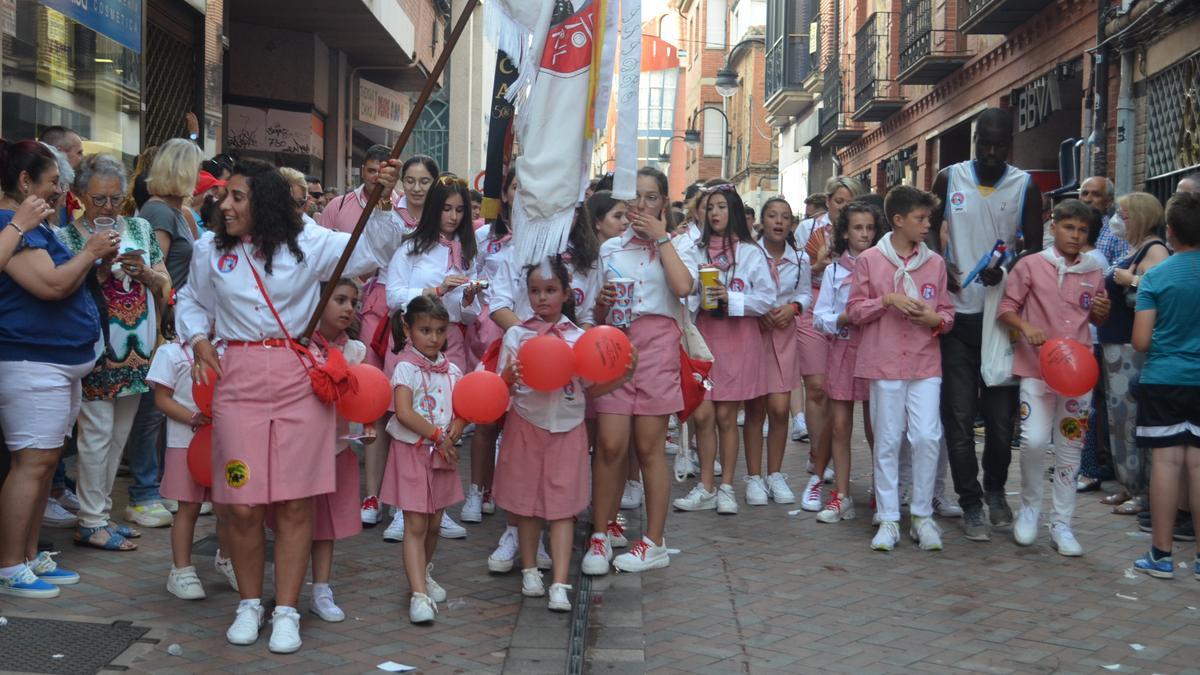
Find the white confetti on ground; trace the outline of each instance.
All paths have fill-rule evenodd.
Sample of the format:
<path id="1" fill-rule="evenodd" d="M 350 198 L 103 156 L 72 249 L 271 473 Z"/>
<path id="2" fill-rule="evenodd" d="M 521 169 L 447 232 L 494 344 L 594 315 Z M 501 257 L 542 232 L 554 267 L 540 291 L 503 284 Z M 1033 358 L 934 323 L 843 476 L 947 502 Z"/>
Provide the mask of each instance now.
<path id="1" fill-rule="evenodd" d="M 1130 647 L 1135 651 L 1141 651 L 1147 648 L 1143 645 L 1138 643 L 1130 643 Z"/>
<path id="2" fill-rule="evenodd" d="M 1121 671 L 1121 664 L 1108 664 L 1106 665 L 1102 665 L 1101 667 L 1107 670 L 1112 671 Z"/>
<path id="3" fill-rule="evenodd" d="M 1117 593 L 1116 597 L 1126 600 L 1133 601 L 1137 601 L 1138 597 L 1135 595 L 1128 595 Z"/>
<path id="4" fill-rule="evenodd" d="M 173 643 L 168 646 L 166 651 L 173 656 L 182 656 L 183 652 L 183 648 L 177 643 Z"/>
<path id="5" fill-rule="evenodd" d="M 1124 575 L 1126 579 L 1137 579 L 1138 577 L 1135 571 L 1131 568 L 1126 568 L 1124 571 Z"/>

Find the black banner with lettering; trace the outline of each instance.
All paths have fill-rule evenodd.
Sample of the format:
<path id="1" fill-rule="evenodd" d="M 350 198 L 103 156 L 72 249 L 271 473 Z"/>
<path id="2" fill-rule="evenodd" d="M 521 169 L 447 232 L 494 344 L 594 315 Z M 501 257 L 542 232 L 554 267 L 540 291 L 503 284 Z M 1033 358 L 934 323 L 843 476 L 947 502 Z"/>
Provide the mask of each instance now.
<path id="1" fill-rule="evenodd" d="M 497 55 L 488 137 L 488 147 L 486 159 L 484 183 L 484 198 L 481 208 L 481 216 L 486 219 L 494 219 L 499 213 L 504 173 L 511 154 L 512 138 L 512 126 L 514 106 L 507 98 L 511 86 L 519 75 L 517 69 L 504 51 L 500 50 Z"/>

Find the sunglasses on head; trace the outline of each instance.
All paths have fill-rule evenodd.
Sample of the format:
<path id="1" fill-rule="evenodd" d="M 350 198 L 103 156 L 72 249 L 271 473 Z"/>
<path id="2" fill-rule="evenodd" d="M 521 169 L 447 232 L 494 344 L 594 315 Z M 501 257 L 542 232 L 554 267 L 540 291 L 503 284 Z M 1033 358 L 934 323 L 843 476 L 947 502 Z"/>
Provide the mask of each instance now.
<path id="1" fill-rule="evenodd" d="M 466 188 L 467 184 L 465 180 L 452 174 L 444 174 L 439 177 L 437 182 L 441 185 L 446 186 L 452 186 Z"/>
<path id="2" fill-rule="evenodd" d="M 700 192 L 704 194 L 712 194 L 718 192 L 726 192 L 735 191 L 735 187 L 729 183 L 721 184 L 709 187 L 701 187 Z"/>

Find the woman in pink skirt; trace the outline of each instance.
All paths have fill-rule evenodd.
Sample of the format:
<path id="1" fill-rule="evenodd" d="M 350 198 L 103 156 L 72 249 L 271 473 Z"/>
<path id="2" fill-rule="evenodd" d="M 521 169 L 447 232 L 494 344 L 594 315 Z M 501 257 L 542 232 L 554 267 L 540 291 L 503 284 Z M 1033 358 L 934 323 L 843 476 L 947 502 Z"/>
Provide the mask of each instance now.
<path id="1" fill-rule="evenodd" d="M 454 417 L 451 395 L 463 372 L 443 354 L 447 332 L 455 329 L 441 300 L 419 294 L 392 318 L 394 340 L 401 349 L 399 359 L 391 378 L 394 389 L 395 415 L 386 428 L 392 441 L 380 497 L 383 501 L 394 506 L 404 514 L 406 530 L 403 545 L 405 572 L 412 591 L 409 613 L 412 623 L 430 623 L 437 613 L 436 603 L 446 600 L 446 592 L 432 577 L 432 559 L 439 537 L 439 525 L 445 508 L 462 500 L 463 494 L 457 469 L 457 452 L 455 445 L 465 425 L 462 419 Z"/>
<path id="2" fill-rule="evenodd" d="M 546 334 L 557 336 L 573 346 L 584 331 L 574 323 L 570 272 L 560 258 L 526 272 L 528 296 L 535 317 L 506 331 L 500 359 L 503 376 L 513 389 L 512 404 L 504 426 L 504 434 L 496 470 L 495 485 L 497 504 L 517 519 L 522 572 L 522 595 L 539 598 L 547 593 L 535 560 L 544 520 L 549 522 L 553 580 L 549 589 L 548 608 L 553 611 L 570 611 L 568 576 L 574 516 L 585 509 L 589 500 L 589 464 L 587 435 L 584 424 L 586 395 L 602 395 L 623 385 L 633 375 L 637 358 L 632 359 L 624 375 L 610 382 L 589 385 L 577 376 L 560 389 L 548 392 L 534 390 L 523 383 L 517 353 L 524 341 Z"/>
<path id="3" fill-rule="evenodd" d="M 738 409 L 746 402 L 762 396 L 766 391 L 767 362 L 759 320 L 775 307 L 776 289 L 767 255 L 754 240 L 746 221 L 744 205 L 731 184 L 724 184 L 701 189 L 709 193 L 701 216 L 702 232 L 693 245 L 701 264 L 718 269 L 718 283 L 709 287 L 698 286 L 695 293 L 700 309 L 695 323 L 714 357 L 710 378 L 713 386 L 704 398 L 713 402 L 718 440 L 717 445 L 723 469 L 720 486 L 716 486 L 707 469 L 715 460 L 700 446 L 702 478 L 689 494 L 675 501 L 676 509 L 691 511 L 715 509 L 722 514 L 736 514 L 738 509 L 733 482 L 740 443 L 737 421 Z M 716 303 L 716 309 L 704 309 L 706 303 Z M 697 424 L 708 421 L 698 417 Z M 757 429 L 761 435 L 761 418 Z"/>
<path id="4" fill-rule="evenodd" d="M 759 319 L 762 334 L 766 384 L 764 396 L 747 402 L 743 430 L 747 468 L 745 500 L 750 505 L 766 505 L 769 499 L 782 504 L 794 503 L 795 498 L 781 469 L 787 441 L 791 392 L 801 386 L 800 351 L 795 331 L 795 317 L 811 305 L 810 267 L 807 254 L 797 250 L 791 229 L 792 213 L 790 205 L 781 196 L 768 200 L 762 207 L 763 236 L 760 242 L 767 254 L 776 294 L 773 309 Z M 767 472 L 762 471 L 762 435 L 760 431 L 765 417 L 769 417 Z"/>
<path id="5" fill-rule="evenodd" d="M 821 475 L 825 471 L 828 459 L 819 457 L 815 463 L 815 472 L 806 488 L 802 508 L 808 511 L 819 511 L 817 518 L 820 522 L 832 523 L 855 517 L 854 504 L 849 494 L 850 448 L 854 402 L 861 401 L 868 445 L 874 444 L 869 414 L 869 381 L 854 377 L 855 364 L 861 333 L 858 327 L 849 324 L 845 310 L 851 287 L 851 279 L 858 256 L 876 244 L 884 232 L 884 216 L 876 207 L 860 202 L 852 202 L 842 208 L 834 227 L 832 252 L 838 257 L 825 269 L 822 286 L 825 290 L 814 309 L 814 325 L 833 339 L 823 386 L 830 400 L 832 451 L 836 482 L 827 504 L 821 505 Z"/>
<path id="6" fill-rule="evenodd" d="M 194 378 L 209 383 L 208 368 L 217 374 L 213 408 L 213 499 L 226 506 L 233 561 L 242 600 L 226 637 L 233 645 L 255 643 L 265 614 L 261 601 L 265 546 L 263 526 L 268 505 L 274 505 L 277 524 L 275 546 L 276 607 L 272 617 L 271 651 L 292 653 L 301 647 L 297 601 L 308 564 L 312 524 L 311 497 L 335 491 L 335 410 L 315 395 L 307 363 L 295 349 L 294 337 L 299 337 L 319 304 L 320 283 L 329 280 L 351 235 L 304 223 L 293 207 L 288 183 L 272 165 L 252 159 L 237 163 L 213 235 L 195 243 L 187 285 L 180 291 L 177 312 L 178 333 L 194 348 Z M 404 229 L 391 207 L 375 210 L 344 271 L 349 276 L 365 274 L 385 265 L 400 244 Z M 382 167 L 380 181 L 389 192 L 398 177 L 395 161 Z M 223 338 L 227 350 L 219 357 L 210 339 Z"/>

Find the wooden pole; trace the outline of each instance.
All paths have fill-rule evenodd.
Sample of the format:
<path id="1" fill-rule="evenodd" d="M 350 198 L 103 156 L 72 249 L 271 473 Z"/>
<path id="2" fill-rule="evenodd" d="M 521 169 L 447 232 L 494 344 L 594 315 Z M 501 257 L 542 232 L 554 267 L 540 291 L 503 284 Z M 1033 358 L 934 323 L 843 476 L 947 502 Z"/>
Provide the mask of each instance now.
<path id="1" fill-rule="evenodd" d="M 413 131 L 420 115 L 427 103 L 443 71 L 456 44 L 480 0 L 466 0 L 466 4 L 421 92 L 399 137 L 390 154 L 390 159 L 398 159 Z M 300 338 L 300 342 L 307 345 L 320 320 L 324 309 L 330 300 L 336 287 L 336 281 L 340 279 L 373 211 L 382 196 L 383 186 L 377 183 L 370 193 L 367 202 L 346 246 L 322 294 L 316 309 Z"/>

